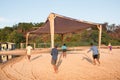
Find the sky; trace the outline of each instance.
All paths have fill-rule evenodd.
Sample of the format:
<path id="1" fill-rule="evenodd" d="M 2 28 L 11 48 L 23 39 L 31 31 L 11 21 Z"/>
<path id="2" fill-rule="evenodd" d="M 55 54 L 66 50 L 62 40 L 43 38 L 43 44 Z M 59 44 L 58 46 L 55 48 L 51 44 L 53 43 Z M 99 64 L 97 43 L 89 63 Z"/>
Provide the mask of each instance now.
<path id="1" fill-rule="evenodd" d="M 28 22 L 36 23 L 45 22 L 47 18 L 50 13 L 56 13 L 65 16 L 80 20 L 83 20 L 98 23 L 103 23 L 108 22 L 110 24 L 116 24 L 116 25 L 120 24 L 120 0 L 0 0 L 0 28 L 3 28 L 7 26 L 10 27 L 21 22 L 30 23 Z"/>

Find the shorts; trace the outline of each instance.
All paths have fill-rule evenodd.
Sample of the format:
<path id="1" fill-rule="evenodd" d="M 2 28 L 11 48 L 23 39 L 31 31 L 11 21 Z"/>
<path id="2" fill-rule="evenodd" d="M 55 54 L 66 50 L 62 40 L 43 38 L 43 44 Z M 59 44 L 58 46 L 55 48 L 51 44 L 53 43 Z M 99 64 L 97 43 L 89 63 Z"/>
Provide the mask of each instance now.
<path id="1" fill-rule="evenodd" d="M 111 51 L 112 50 L 112 46 L 109 46 L 109 50 Z"/>
<path id="2" fill-rule="evenodd" d="M 56 65 L 57 60 L 52 59 L 51 62 L 52 65 Z"/>
<path id="3" fill-rule="evenodd" d="M 64 52 L 66 52 L 66 49 L 61 50 Z"/>
<path id="4" fill-rule="evenodd" d="M 112 49 L 112 47 L 110 47 L 110 52 Z"/>
<path id="5" fill-rule="evenodd" d="M 93 55 L 93 59 L 99 59 L 99 54 L 95 55 Z"/>

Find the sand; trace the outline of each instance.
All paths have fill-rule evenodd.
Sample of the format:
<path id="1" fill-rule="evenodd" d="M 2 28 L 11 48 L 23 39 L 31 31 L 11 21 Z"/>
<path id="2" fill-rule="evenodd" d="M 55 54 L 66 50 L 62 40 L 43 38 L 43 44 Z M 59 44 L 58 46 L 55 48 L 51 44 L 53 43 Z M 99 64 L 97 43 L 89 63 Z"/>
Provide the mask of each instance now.
<path id="1" fill-rule="evenodd" d="M 46 53 L 35 54 L 33 53 L 30 61 L 29 62 L 26 58 L 26 56 L 23 56 L 12 60 L 0 65 L 0 80 L 120 80 L 120 49 L 113 49 L 112 54 L 109 54 L 107 49 L 101 49 L 100 59 L 101 65 L 93 65 L 92 62 L 92 56 L 90 51 L 90 53 L 86 53 L 86 51 L 89 49 L 85 49 L 81 51 L 71 51 L 67 52 L 67 57 L 65 58 L 61 58 L 61 60 L 58 60 L 58 65 L 57 63 L 58 69 L 58 73 L 54 73 L 53 68 L 53 67 L 51 64 L 51 55 L 48 53 L 44 54 Z M 60 56 L 59 54 L 58 58 Z"/>

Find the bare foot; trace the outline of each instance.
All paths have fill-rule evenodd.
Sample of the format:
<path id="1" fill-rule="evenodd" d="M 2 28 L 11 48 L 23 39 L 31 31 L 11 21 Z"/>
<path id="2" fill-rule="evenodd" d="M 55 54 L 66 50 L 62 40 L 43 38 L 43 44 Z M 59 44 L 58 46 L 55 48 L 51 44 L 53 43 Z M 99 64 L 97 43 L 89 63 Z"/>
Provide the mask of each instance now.
<path id="1" fill-rule="evenodd" d="M 93 65 L 96 65 L 96 63 L 93 63 Z"/>
<path id="2" fill-rule="evenodd" d="M 53 73 L 58 73 L 58 70 L 57 70 Z"/>

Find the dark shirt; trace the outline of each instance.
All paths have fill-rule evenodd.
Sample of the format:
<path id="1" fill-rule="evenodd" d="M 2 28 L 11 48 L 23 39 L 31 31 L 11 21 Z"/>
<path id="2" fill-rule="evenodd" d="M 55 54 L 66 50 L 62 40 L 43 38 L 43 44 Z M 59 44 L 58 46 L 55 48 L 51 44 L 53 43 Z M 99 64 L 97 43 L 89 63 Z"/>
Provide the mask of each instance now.
<path id="1" fill-rule="evenodd" d="M 58 52 L 59 51 L 55 48 L 53 48 L 51 52 L 52 58 L 53 60 L 57 60 Z"/>

